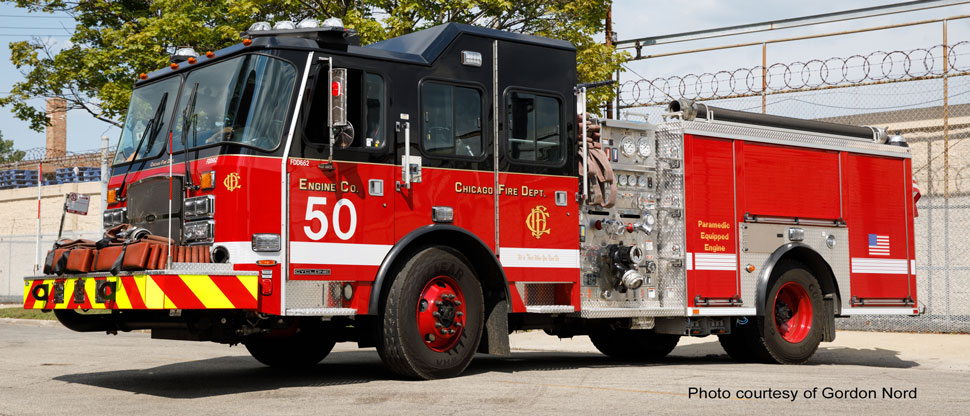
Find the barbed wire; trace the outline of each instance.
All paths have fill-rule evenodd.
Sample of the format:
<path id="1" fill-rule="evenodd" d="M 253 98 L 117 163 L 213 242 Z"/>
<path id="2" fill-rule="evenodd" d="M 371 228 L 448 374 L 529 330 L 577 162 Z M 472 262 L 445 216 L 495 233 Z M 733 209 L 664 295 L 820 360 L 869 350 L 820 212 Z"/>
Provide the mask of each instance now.
<path id="1" fill-rule="evenodd" d="M 941 45 L 904 51 L 877 51 L 864 55 L 857 54 L 847 57 L 836 57 L 786 63 L 775 63 L 768 66 L 758 66 L 698 74 L 690 74 L 650 79 L 643 77 L 621 83 L 619 91 L 619 107 L 636 107 L 663 104 L 672 96 L 687 98 L 695 100 L 708 100 L 824 89 L 903 81 L 938 78 L 946 73 L 953 76 L 966 75 L 970 73 L 970 41 L 962 41 L 945 47 Z M 948 65 L 943 66 L 944 49 Z"/>
<path id="2" fill-rule="evenodd" d="M 41 163 L 45 164 L 45 171 L 51 168 L 78 167 L 90 166 L 91 167 L 96 167 L 100 166 L 103 155 L 101 149 L 74 152 L 55 149 L 48 150 L 44 147 L 38 147 L 24 150 L 24 155 L 20 160 L 6 163 L 0 163 L 0 171 L 12 169 L 36 169 L 37 165 Z M 110 158 L 115 152 L 115 148 L 108 148 L 104 157 Z"/>

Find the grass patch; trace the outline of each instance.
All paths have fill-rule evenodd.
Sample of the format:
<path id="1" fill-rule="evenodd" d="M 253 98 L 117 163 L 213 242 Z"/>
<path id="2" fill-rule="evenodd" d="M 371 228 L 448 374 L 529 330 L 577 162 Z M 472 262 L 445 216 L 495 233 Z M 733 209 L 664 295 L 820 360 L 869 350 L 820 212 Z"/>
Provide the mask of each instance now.
<path id="1" fill-rule="evenodd" d="M 54 320 L 56 319 L 53 313 L 49 312 L 43 312 L 40 310 L 34 310 L 32 309 L 28 310 L 20 308 L 0 308 L 0 318 L 30 319 L 47 320 Z"/>

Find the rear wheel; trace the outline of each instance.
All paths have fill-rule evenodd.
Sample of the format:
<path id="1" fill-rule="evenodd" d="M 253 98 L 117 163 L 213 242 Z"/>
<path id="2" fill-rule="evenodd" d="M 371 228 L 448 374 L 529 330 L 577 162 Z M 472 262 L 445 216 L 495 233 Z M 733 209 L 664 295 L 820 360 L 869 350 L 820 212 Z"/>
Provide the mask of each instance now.
<path id="1" fill-rule="evenodd" d="M 381 319 L 379 354 L 390 370 L 405 377 L 426 379 L 443 378 L 457 376 L 469 365 L 479 345 L 483 323 L 483 294 L 479 281 L 469 266 L 455 254 L 443 248 L 432 247 L 421 250 L 409 260 L 397 275 L 387 294 Z"/>
<path id="2" fill-rule="evenodd" d="M 662 359 L 674 349 L 680 339 L 680 335 L 659 334 L 651 330 L 634 330 L 623 328 L 614 328 L 610 326 L 604 326 L 589 332 L 590 339 L 596 348 L 604 354 L 613 358 L 626 360 L 651 361 Z"/>
<path id="3" fill-rule="evenodd" d="M 825 312 L 823 305 L 822 294 L 817 281 L 809 271 L 800 263 L 793 261 L 781 261 L 776 267 L 778 277 L 769 288 L 765 306 L 765 316 L 757 318 L 756 326 L 745 331 L 748 346 L 759 361 L 787 364 L 795 364 L 807 361 L 817 349 L 822 339 L 823 333 L 822 323 Z"/>
<path id="4" fill-rule="evenodd" d="M 243 343 L 247 349 L 256 360 L 270 367 L 289 368 L 303 368 L 315 365 L 323 360 L 333 349 L 335 342 L 333 338 L 322 331 L 314 329 L 315 330 L 302 330 L 292 335 L 275 337 L 271 336 L 252 339 Z"/>

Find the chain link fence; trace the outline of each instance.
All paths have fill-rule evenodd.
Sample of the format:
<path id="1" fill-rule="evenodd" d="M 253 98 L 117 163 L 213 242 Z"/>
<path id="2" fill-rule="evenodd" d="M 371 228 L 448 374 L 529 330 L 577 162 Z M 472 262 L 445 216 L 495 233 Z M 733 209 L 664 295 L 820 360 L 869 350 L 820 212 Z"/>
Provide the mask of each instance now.
<path id="1" fill-rule="evenodd" d="M 884 127 L 892 134 L 903 134 L 913 151 L 913 173 L 922 194 L 917 206 L 919 216 L 915 219 L 918 303 L 922 313 L 918 317 L 860 316 L 838 320 L 841 327 L 847 329 L 925 332 L 970 332 L 970 162 L 970 57 L 970 42 L 961 41 L 947 45 L 937 44 L 905 51 L 874 51 L 849 56 L 778 63 L 684 75 L 644 77 L 629 66 L 619 86 L 618 106 L 621 118 L 660 122 L 670 99 L 685 98 L 701 101 L 716 107 L 848 124 Z M 704 61 L 703 53 L 697 53 L 697 61 Z"/>
<path id="2" fill-rule="evenodd" d="M 35 263 L 37 234 L 13 235 L 0 236 L 0 303 L 22 303 L 24 277 L 42 274 L 34 271 Z M 96 241 L 101 238 L 101 233 L 96 230 L 89 232 L 64 232 L 62 238 L 76 239 L 80 238 L 89 239 Z M 57 233 L 41 234 L 41 243 L 42 255 L 46 255 L 46 253 L 57 239 Z"/>
<path id="3" fill-rule="evenodd" d="M 44 173 L 39 179 L 36 172 L 31 179 L 0 190 L 0 303 L 22 303 L 24 277 L 40 274 L 34 270 L 38 254 L 38 218 L 40 221 L 40 255 L 44 256 L 57 239 L 57 231 L 61 224 L 62 212 L 66 194 L 72 192 L 88 195 L 91 199 L 87 216 L 68 214 L 63 217 L 63 238 L 75 239 L 80 238 L 95 240 L 101 239 L 102 184 L 107 182 L 107 173 L 103 163 L 113 156 L 114 151 L 104 140 L 102 150 L 82 152 L 48 151 L 43 148 L 28 149 L 21 160 L 0 164 L 0 172 L 12 170 L 26 170 Z M 102 167 L 100 180 L 88 181 L 98 178 L 58 178 L 58 170 L 68 170 L 76 167 Z M 37 181 L 45 184 L 38 189 Z"/>

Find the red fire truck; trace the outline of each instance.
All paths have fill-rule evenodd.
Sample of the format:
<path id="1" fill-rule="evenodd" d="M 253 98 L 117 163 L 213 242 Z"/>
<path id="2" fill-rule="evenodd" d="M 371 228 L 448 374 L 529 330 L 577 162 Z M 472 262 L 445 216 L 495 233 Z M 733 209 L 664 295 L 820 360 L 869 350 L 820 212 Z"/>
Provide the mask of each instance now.
<path id="1" fill-rule="evenodd" d="M 860 314 L 917 314 L 910 150 L 903 139 L 881 130 L 725 110 L 686 101 L 673 101 L 660 125 L 611 119 L 592 126 L 576 114 L 589 84 L 576 87 L 576 49 L 567 42 L 450 23 L 363 47 L 337 20 L 254 24 L 241 44 L 202 54 L 180 49 L 169 68 L 138 76 L 112 170 L 103 225 L 113 231 L 97 245 L 63 242 L 51 252 L 48 274 L 25 278 L 24 308 L 51 310 L 70 330 L 111 333 L 149 328 L 153 338 L 243 343 L 256 359 L 270 366 L 316 365 L 340 341 L 376 348 L 390 370 L 411 378 L 458 376 L 477 352 L 508 356 L 510 332 L 539 328 L 558 337 L 588 335 L 599 350 L 612 357 L 648 360 L 665 357 L 682 337 L 717 335 L 728 354 L 738 360 L 793 363 L 807 361 L 821 342 L 835 339 L 834 318 Z"/>

